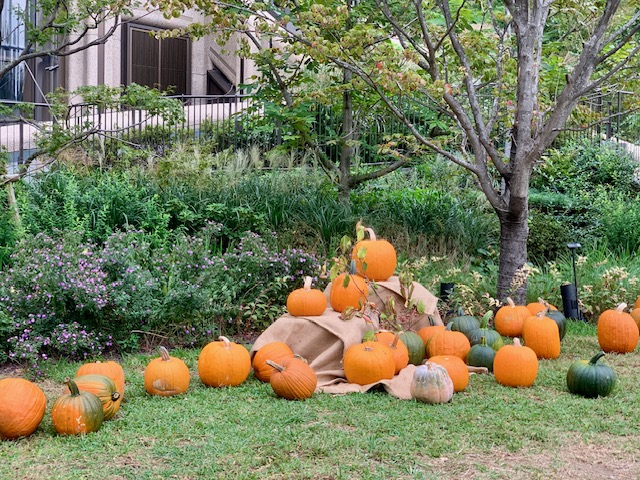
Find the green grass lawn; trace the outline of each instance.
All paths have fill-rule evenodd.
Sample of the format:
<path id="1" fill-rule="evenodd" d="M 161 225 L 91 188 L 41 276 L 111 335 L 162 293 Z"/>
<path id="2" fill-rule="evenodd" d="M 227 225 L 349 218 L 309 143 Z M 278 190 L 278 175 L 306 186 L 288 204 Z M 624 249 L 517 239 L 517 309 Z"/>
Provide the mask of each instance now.
<path id="1" fill-rule="evenodd" d="M 593 400 L 568 394 L 565 382 L 566 371 L 573 360 L 589 358 L 599 350 L 593 326 L 571 323 L 558 360 L 541 360 L 538 377 L 532 389 L 515 389 L 499 386 L 491 375 L 472 375 L 468 388 L 443 405 L 431 405 L 399 400 L 382 391 L 338 396 L 319 394 L 304 402 L 291 402 L 275 397 L 270 387 L 252 377 L 240 387 L 217 389 L 204 387 L 197 377 L 197 350 L 172 351 L 172 355 L 183 358 L 192 370 L 192 383 L 186 395 L 166 398 L 148 396 L 143 389 L 143 371 L 150 357 L 132 354 L 122 359 L 128 382 L 121 410 L 96 433 L 80 437 L 61 437 L 54 433 L 49 412 L 54 399 L 61 393 L 63 377 L 73 375 L 79 364 L 60 362 L 49 370 L 50 379 L 39 383 L 48 397 L 47 415 L 34 435 L 19 440 L 0 442 L 0 479 L 197 479 L 204 478 L 319 479 L 568 478 L 640 478 L 640 357 L 637 351 L 626 355 L 607 355 L 601 360 L 615 369 L 619 381 L 611 396 Z"/>

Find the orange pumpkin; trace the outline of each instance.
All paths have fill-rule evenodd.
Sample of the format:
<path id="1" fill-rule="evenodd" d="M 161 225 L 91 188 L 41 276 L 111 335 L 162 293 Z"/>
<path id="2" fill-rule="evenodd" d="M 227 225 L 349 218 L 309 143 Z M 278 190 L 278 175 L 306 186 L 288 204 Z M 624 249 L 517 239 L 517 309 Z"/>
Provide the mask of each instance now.
<path id="1" fill-rule="evenodd" d="M 597 327 L 598 342 L 604 352 L 628 353 L 634 351 L 638 345 L 639 337 L 639 329 L 632 316 L 624 311 L 626 304 L 622 303 L 615 309 L 604 310 L 598 318 Z"/>
<path id="2" fill-rule="evenodd" d="M 395 365 L 395 375 L 409 364 L 409 353 L 407 348 L 400 338 L 401 332 L 380 331 L 375 334 L 375 340 L 389 346 L 393 354 Z"/>
<path id="3" fill-rule="evenodd" d="M 442 325 L 435 324 L 433 317 L 429 316 L 429 321 L 430 325 L 420 328 L 417 333 L 421 338 L 426 347 L 431 337 L 445 330 L 446 330 L 446 326 Z"/>
<path id="4" fill-rule="evenodd" d="M 154 359 L 149 362 L 144 372 L 144 381 L 145 389 L 150 395 L 171 396 L 181 394 L 187 391 L 190 383 L 190 374 L 189 369 L 183 360 L 170 356 L 168 350 L 162 346 L 160 348 L 160 357 Z"/>
<path id="5" fill-rule="evenodd" d="M 556 310 L 558 309 L 541 298 L 537 298 L 539 299 L 535 302 L 531 302 L 527 304 L 527 308 L 530 312 L 531 315 L 535 315 L 540 312 L 544 310 L 545 308 L 551 310 Z"/>
<path id="6" fill-rule="evenodd" d="M 111 378 L 104 375 L 93 374 L 76 376 L 73 380 L 80 391 L 86 391 L 94 394 L 99 398 L 103 406 L 104 420 L 109 420 L 114 417 L 120 407 L 121 399 L 120 394 L 115 383 Z M 67 386 L 64 393 L 70 393 Z"/>
<path id="7" fill-rule="evenodd" d="M 505 386 L 516 387 L 530 387 L 534 382 L 537 376 L 538 370 L 538 359 L 536 354 L 531 348 L 521 345 L 519 338 L 515 337 L 513 341 L 513 345 L 506 345 L 499 349 L 494 359 L 493 369 L 495 378 L 498 383 Z"/>
<path id="8" fill-rule="evenodd" d="M 521 335 L 524 320 L 531 316 L 531 312 L 526 306 L 520 305 L 516 305 L 511 298 L 507 298 L 507 304 L 499 308 L 494 317 L 494 328 L 501 336 L 516 337 Z"/>
<path id="9" fill-rule="evenodd" d="M 549 359 L 559 358 L 561 346 L 559 331 L 557 323 L 552 319 L 546 316 L 547 310 L 546 308 L 525 320 L 522 335 L 525 345 L 533 350 L 536 354 L 538 358 Z"/>
<path id="10" fill-rule="evenodd" d="M 468 385 L 470 377 L 468 367 L 462 359 L 456 356 L 448 356 L 438 355 L 429 358 L 427 363 L 431 362 L 439 364 L 445 368 L 453 382 L 455 392 L 460 392 L 465 390 Z"/>
<path id="11" fill-rule="evenodd" d="M 634 320 L 639 329 L 640 329 L 640 307 L 636 307 L 631 310 L 630 314 Z"/>
<path id="12" fill-rule="evenodd" d="M 0 439 L 13 439 L 32 434 L 37 428 L 44 417 L 47 401 L 44 392 L 34 382 L 21 378 L 2 378 L 0 382 Z"/>
<path id="13" fill-rule="evenodd" d="M 266 362 L 274 371 L 270 379 L 270 383 L 276 395 L 289 400 L 303 400 L 312 396 L 317 386 L 317 377 L 313 369 L 304 361 L 295 357 L 284 358 L 279 364 L 274 361 L 268 360 Z"/>
<path id="14" fill-rule="evenodd" d="M 242 345 L 230 341 L 225 336 L 220 336 L 218 341 L 211 342 L 201 350 L 198 360 L 198 370 L 201 381 L 206 385 L 214 387 L 235 386 L 242 384 L 247 379 L 251 369 L 251 360 L 248 350 Z"/>
<path id="15" fill-rule="evenodd" d="M 640 308 L 640 296 L 638 296 L 635 301 L 633 306 L 634 310 L 636 308 Z"/>
<path id="16" fill-rule="evenodd" d="M 284 342 L 270 342 L 258 349 L 253 358 L 252 363 L 254 374 L 260 381 L 269 382 L 271 375 L 275 372 L 274 368 L 266 363 L 267 360 L 271 360 L 277 363 L 281 363 L 286 358 L 294 357 L 294 354 L 290 347 Z"/>
<path id="17" fill-rule="evenodd" d="M 445 356 L 459 356 L 464 362 L 471 347 L 469 340 L 462 332 L 447 330 L 445 330 L 431 337 L 427 346 L 427 357 L 429 358 L 440 355 Z"/>
<path id="18" fill-rule="evenodd" d="M 287 296 L 286 307 L 289 313 L 294 316 L 318 316 L 323 314 L 326 309 L 327 301 L 325 294 L 320 289 L 311 289 L 312 278 L 306 275 L 303 287 L 293 291 Z"/>
<path id="19" fill-rule="evenodd" d="M 357 273 L 362 276 L 374 281 L 385 281 L 394 274 L 397 264 L 397 258 L 395 249 L 391 243 L 386 240 L 381 239 L 377 239 L 373 229 L 369 228 L 365 228 L 365 232 L 369 233 L 369 239 L 364 239 L 357 242 L 352 252 L 352 259 L 356 261 L 356 265 Z"/>
<path id="20" fill-rule="evenodd" d="M 80 391 L 74 381 L 67 378 L 65 381 L 70 393 L 62 395 L 56 399 L 52 407 L 51 416 L 54 429 L 58 434 L 65 435 L 80 435 L 98 431 L 102 424 L 104 419 L 104 415 L 102 403 L 98 397 L 92 393 L 84 391 Z"/>
<path id="21" fill-rule="evenodd" d="M 395 361 L 393 357 L 393 353 L 389 347 L 380 342 L 374 341 L 369 341 L 353 345 L 346 350 L 343 360 L 343 365 L 346 379 L 350 383 L 365 385 L 378 382 L 384 379 L 392 379 L 395 373 Z"/>
<path id="22" fill-rule="evenodd" d="M 113 379 L 116 384 L 120 397 L 120 402 L 124 398 L 125 384 L 125 377 L 123 368 L 117 361 L 108 361 L 104 362 L 96 361 L 97 362 L 85 363 L 76 371 L 76 377 L 84 375 L 95 374 L 104 375 Z"/>
<path id="23" fill-rule="evenodd" d="M 329 303 L 334 310 L 341 313 L 349 307 L 359 310 L 366 302 L 369 293 L 369 289 L 366 280 L 361 276 L 356 274 L 354 261 L 352 261 L 349 273 L 343 273 L 336 276 L 331 285 L 329 297 Z"/>

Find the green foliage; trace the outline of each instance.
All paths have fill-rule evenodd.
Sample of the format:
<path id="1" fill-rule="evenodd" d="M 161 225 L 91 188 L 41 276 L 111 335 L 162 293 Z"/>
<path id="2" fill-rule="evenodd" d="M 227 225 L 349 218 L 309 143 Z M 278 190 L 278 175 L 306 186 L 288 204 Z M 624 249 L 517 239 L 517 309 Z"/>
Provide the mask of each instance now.
<path id="1" fill-rule="evenodd" d="M 543 213 L 532 211 L 529 217 L 529 235 L 527 243 L 528 258 L 533 262 L 539 265 L 547 262 L 553 260 L 566 251 L 566 246 L 568 242 L 573 240 L 571 233 L 567 228 L 567 224 L 562 224 L 555 216 Z"/>

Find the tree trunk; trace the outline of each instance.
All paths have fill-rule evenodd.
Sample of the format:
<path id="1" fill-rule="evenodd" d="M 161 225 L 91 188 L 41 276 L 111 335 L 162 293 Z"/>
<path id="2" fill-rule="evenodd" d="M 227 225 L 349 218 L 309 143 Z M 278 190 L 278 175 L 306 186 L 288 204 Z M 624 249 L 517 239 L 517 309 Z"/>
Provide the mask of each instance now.
<path id="1" fill-rule="evenodd" d="M 528 207 L 527 198 L 518 198 L 511 197 L 508 212 L 498 212 L 500 223 L 500 245 L 499 266 L 497 290 L 497 298 L 503 302 L 510 296 L 518 304 L 526 304 L 526 278 L 522 274 L 522 269 L 527 260 L 528 216 Z"/>
<path id="2" fill-rule="evenodd" d="M 352 142 L 354 138 L 353 127 L 353 113 L 352 92 L 348 89 L 343 92 L 343 106 L 341 135 L 339 143 L 341 150 L 339 168 L 339 191 L 341 200 L 348 202 L 352 183 L 351 164 L 354 151 Z M 343 72 L 343 82 L 346 84 L 352 80 L 352 73 L 345 69 Z"/>

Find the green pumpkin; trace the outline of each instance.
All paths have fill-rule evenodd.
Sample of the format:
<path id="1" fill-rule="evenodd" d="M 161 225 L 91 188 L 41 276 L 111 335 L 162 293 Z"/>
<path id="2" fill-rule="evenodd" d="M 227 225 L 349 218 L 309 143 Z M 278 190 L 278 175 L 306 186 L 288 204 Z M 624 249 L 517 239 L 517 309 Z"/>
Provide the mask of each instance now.
<path id="1" fill-rule="evenodd" d="M 469 366 L 482 367 L 486 367 L 491 372 L 493 372 L 493 365 L 496 352 L 491 346 L 487 345 L 486 338 L 482 337 L 479 343 L 472 346 L 467 356 L 467 363 Z"/>
<path id="2" fill-rule="evenodd" d="M 494 351 L 498 351 L 504 345 L 504 341 L 501 335 L 495 330 L 488 327 L 488 321 L 493 317 L 493 312 L 489 311 L 484 315 L 478 328 L 470 332 L 467 336 L 472 346 L 479 344 L 482 338 L 484 337 L 488 346 L 490 346 Z"/>
<path id="3" fill-rule="evenodd" d="M 564 338 L 566 331 L 566 318 L 563 313 L 557 310 L 549 310 L 546 315 L 547 317 L 552 319 L 558 326 L 560 337 L 560 341 Z"/>
<path id="4" fill-rule="evenodd" d="M 458 309 L 458 315 L 450 320 L 447 325 L 447 329 L 450 330 L 462 332 L 466 337 L 472 331 L 480 327 L 480 323 L 476 317 L 469 315 L 465 315 L 463 309 Z"/>
<path id="5" fill-rule="evenodd" d="M 604 356 L 604 352 L 600 352 L 588 360 L 580 360 L 573 363 L 569 368 L 567 375 L 567 385 L 569 392 L 589 398 L 603 397 L 609 395 L 615 386 L 616 380 L 616 375 L 613 369 L 606 365 L 597 363 L 600 358 Z"/>
<path id="6" fill-rule="evenodd" d="M 410 331 L 403 331 L 400 338 L 407 348 L 409 353 L 409 363 L 415 365 L 420 365 L 426 356 L 426 350 L 425 345 L 420 336 L 416 332 Z"/>

